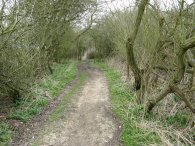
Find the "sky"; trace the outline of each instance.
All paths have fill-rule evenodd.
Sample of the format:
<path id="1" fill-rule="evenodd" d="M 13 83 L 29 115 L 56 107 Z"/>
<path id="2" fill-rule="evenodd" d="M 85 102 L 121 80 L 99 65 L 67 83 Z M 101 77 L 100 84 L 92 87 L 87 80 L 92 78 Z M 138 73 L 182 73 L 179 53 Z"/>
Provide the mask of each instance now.
<path id="1" fill-rule="evenodd" d="M 95 18 L 100 18 L 105 15 L 109 13 L 110 11 L 114 12 L 116 10 L 120 10 L 129 9 L 131 7 L 135 7 L 135 1 L 137 0 L 97 0 L 100 5 L 98 6 L 98 10 L 96 14 Z M 178 0 L 150 0 L 150 3 L 155 4 L 153 3 L 157 3 L 161 9 L 165 11 L 168 10 L 169 10 L 174 7 L 178 6 Z M 81 28 L 84 28 L 88 25 L 88 21 L 90 17 L 90 13 L 81 19 L 77 24 L 77 26 Z M 185 0 L 186 3 L 189 4 L 193 3 L 194 0 Z"/>
<path id="2" fill-rule="evenodd" d="M 99 17 L 100 17 L 110 12 L 110 11 L 121 10 L 128 9 L 135 6 L 135 1 L 137 0 L 97 0 L 99 4 L 100 4 L 98 13 Z M 178 7 L 178 1 L 182 1 L 180 0 L 150 0 L 150 3 L 155 4 L 157 4 L 161 9 L 162 10 L 167 10 L 171 9 L 175 7 Z M 84 21 L 79 23 L 84 24 L 86 25 L 88 20 L 88 15 L 86 18 L 86 21 L 84 17 Z M 186 3 L 189 4 L 193 3 L 195 0 L 185 0 Z M 11 5 L 10 1 L 15 1 L 13 0 L 7 0 L 9 6 Z M 2 0 L 0 0 L 0 9 L 2 5 Z M 89 16 L 90 18 L 90 15 Z"/>
<path id="3" fill-rule="evenodd" d="M 124 9 L 134 6 L 136 0 L 97 0 L 98 2 L 102 4 L 102 10 L 108 12 L 111 10 L 112 11 L 116 10 L 117 9 Z M 150 0 L 150 3 L 157 3 L 159 5 L 162 10 L 166 10 L 178 5 L 178 1 L 180 0 Z M 186 2 L 186 3 L 190 4 L 193 3 L 194 0 L 185 0 Z M 7 0 L 9 6 L 10 4 L 11 6 L 10 2 L 14 0 Z M 0 9 L 2 5 L 2 0 L 0 0 Z"/>
<path id="4" fill-rule="evenodd" d="M 102 6 L 102 8 L 106 11 L 111 11 L 109 10 L 113 11 L 117 9 L 125 9 L 131 7 L 133 7 L 135 3 L 135 0 L 97 0 L 101 3 L 103 3 Z M 178 6 L 178 0 L 150 0 L 150 3 L 154 4 L 154 3 L 158 4 L 161 9 L 164 10 L 170 9 L 176 6 Z M 194 0 L 185 0 L 187 4 L 189 4 L 193 3 Z"/>

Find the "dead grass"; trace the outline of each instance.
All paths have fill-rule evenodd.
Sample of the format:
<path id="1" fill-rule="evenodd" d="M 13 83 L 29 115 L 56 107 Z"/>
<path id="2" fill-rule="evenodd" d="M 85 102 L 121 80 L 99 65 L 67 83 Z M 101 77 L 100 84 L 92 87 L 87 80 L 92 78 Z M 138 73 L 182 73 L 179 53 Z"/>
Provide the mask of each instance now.
<path id="1" fill-rule="evenodd" d="M 154 133 L 159 136 L 163 146 L 188 146 L 195 145 L 193 127 L 192 129 L 191 124 L 194 120 L 194 117 L 192 113 L 187 109 L 182 101 L 180 101 L 179 97 L 175 96 L 174 94 L 170 94 L 156 106 L 151 114 L 145 114 L 144 112 L 140 112 L 139 114 L 141 118 L 140 122 L 137 122 L 136 126 L 144 130 L 149 133 Z M 111 68 L 113 68 L 118 71 L 121 75 L 121 79 L 124 83 L 128 85 L 131 90 L 134 82 L 132 78 L 128 79 L 127 79 L 125 62 L 120 61 L 120 58 L 115 57 L 117 58 L 110 58 L 106 60 L 106 64 Z M 152 88 L 150 94 L 147 94 L 147 98 L 151 98 L 152 95 L 153 97 L 159 93 L 163 86 L 163 84 L 159 85 L 155 90 Z M 136 108 L 137 105 L 134 102 L 130 102 L 128 108 Z M 130 113 L 126 113 L 127 116 L 131 116 Z M 157 144 L 152 144 L 153 146 Z"/>

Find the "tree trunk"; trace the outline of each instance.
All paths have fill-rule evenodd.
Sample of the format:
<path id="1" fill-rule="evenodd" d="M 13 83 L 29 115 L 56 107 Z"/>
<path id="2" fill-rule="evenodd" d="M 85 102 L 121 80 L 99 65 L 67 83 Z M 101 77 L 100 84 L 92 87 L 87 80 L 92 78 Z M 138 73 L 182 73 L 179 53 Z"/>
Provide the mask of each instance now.
<path id="1" fill-rule="evenodd" d="M 138 10 L 138 12 L 135 24 L 134 30 L 132 34 L 128 39 L 126 44 L 127 56 L 127 74 L 128 74 L 127 76 L 129 77 L 129 67 L 130 67 L 133 73 L 135 79 L 135 83 L 134 87 L 136 91 L 140 90 L 141 86 L 141 78 L 140 69 L 139 69 L 135 60 L 134 53 L 134 44 L 136 37 L 138 33 L 141 22 L 144 12 L 146 6 L 149 1 L 150 0 L 142 0 L 140 3 Z"/>
<path id="2" fill-rule="evenodd" d="M 166 96 L 170 93 L 171 93 L 171 87 L 170 89 L 169 85 L 167 85 L 154 100 L 149 100 L 149 101 L 146 106 L 146 111 L 149 112 L 154 108 L 159 101 L 160 101 Z"/>
<path id="3" fill-rule="evenodd" d="M 51 74 L 53 74 L 53 70 L 50 64 L 50 61 L 49 58 L 47 62 L 48 68 Z"/>
<path id="4" fill-rule="evenodd" d="M 140 70 L 137 65 L 134 57 L 133 48 L 133 44 L 131 43 L 131 39 L 128 39 L 128 41 L 126 45 L 127 49 L 127 53 L 128 65 L 128 70 L 129 68 L 130 67 L 133 73 L 135 80 L 135 82 L 134 87 L 136 91 L 140 89 L 141 87 L 141 77 Z M 128 72 L 129 74 L 129 71 Z"/>
<path id="5" fill-rule="evenodd" d="M 184 56 L 187 51 L 192 48 L 195 47 L 195 37 L 190 37 L 192 38 L 187 39 L 181 46 L 177 56 L 178 64 L 177 62 L 178 66 L 177 72 L 176 72 L 174 77 L 167 87 L 162 91 L 156 99 L 151 102 L 150 100 L 146 107 L 146 111 L 149 112 L 152 110 L 155 105 L 170 93 L 174 93 L 182 98 L 182 99 L 185 103 L 188 108 L 194 113 L 195 111 L 191 105 L 190 103 L 185 96 L 185 94 L 183 94 L 177 86 L 177 84 L 179 84 L 183 78 L 184 77 L 185 69 Z"/>

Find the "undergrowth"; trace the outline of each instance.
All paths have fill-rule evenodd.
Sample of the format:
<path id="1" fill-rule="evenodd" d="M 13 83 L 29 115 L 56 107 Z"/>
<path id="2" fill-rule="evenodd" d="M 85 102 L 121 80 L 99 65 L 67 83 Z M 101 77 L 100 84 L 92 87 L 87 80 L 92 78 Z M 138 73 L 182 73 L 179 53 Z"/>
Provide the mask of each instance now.
<path id="1" fill-rule="evenodd" d="M 6 145 L 11 142 L 11 130 L 9 129 L 11 129 L 8 124 L 1 122 L 0 123 L 0 146 L 2 146 Z"/>
<path id="2" fill-rule="evenodd" d="M 44 107 L 48 105 L 50 100 L 52 100 L 57 96 L 58 96 L 61 90 L 76 77 L 77 71 L 77 62 L 70 62 L 66 64 L 56 64 L 54 67 L 54 73 L 47 76 L 33 87 L 27 98 L 22 98 L 16 102 L 15 106 L 14 106 L 10 112 L 10 113 L 6 118 L 9 120 L 17 120 L 22 122 L 26 122 L 36 115 L 40 114 Z M 12 128 L 7 124 L 2 122 L 1 124 L 0 122 L 0 145 L 5 145 L 10 142 L 11 138 L 11 134 Z"/>
<path id="3" fill-rule="evenodd" d="M 46 77 L 39 83 L 36 86 L 33 90 L 32 93 L 31 98 L 29 98 L 19 101 L 19 102 L 18 106 L 15 107 L 9 116 L 10 119 L 22 120 L 20 121 L 25 122 L 33 116 L 39 114 L 45 106 L 47 106 L 50 100 L 54 99 L 55 97 L 59 95 L 59 93 L 65 86 L 67 84 L 72 80 L 75 78 L 77 70 L 75 61 L 69 64 L 56 64 L 55 68 L 54 69 L 54 73 Z"/>
<path id="4" fill-rule="evenodd" d="M 96 60 L 94 64 L 102 69 L 106 76 L 108 81 L 112 102 L 113 110 L 118 117 L 121 121 L 123 125 L 123 130 L 121 136 L 121 143 L 125 146 L 140 146 L 157 145 L 161 146 L 162 145 L 191 145 L 193 140 L 191 138 L 189 132 L 184 132 L 184 131 L 188 124 L 189 120 L 192 116 L 191 114 L 187 114 L 183 111 L 179 111 L 176 115 L 161 114 L 155 113 L 146 114 L 144 110 L 144 105 L 137 105 L 135 102 L 136 98 L 133 92 L 129 89 L 128 85 L 121 80 L 121 75 L 116 69 L 110 68 L 103 62 Z"/>

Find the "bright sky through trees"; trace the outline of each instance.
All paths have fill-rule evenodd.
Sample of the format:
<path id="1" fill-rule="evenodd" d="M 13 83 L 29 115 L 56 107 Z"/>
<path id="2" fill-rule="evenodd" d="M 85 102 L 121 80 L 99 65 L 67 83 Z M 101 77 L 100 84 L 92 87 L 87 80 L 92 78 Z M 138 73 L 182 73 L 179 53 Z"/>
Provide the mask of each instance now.
<path id="1" fill-rule="evenodd" d="M 112 11 L 118 9 L 124 9 L 132 7 L 136 6 L 135 5 L 135 0 L 99 0 L 100 3 L 103 3 L 102 7 L 104 7 L 104 10 L 107 12 L 111 10 Z M 150 2 L 154 4 L 154 3 L 160 6 L 161 9 L 166 10 L 170 9 L 174 7 L 177 7 L 179 2 L 179 0 L 151 0 Z M 185 0 L 186 3 L 189 4 L 193 3 L 193 0 Z"/>

